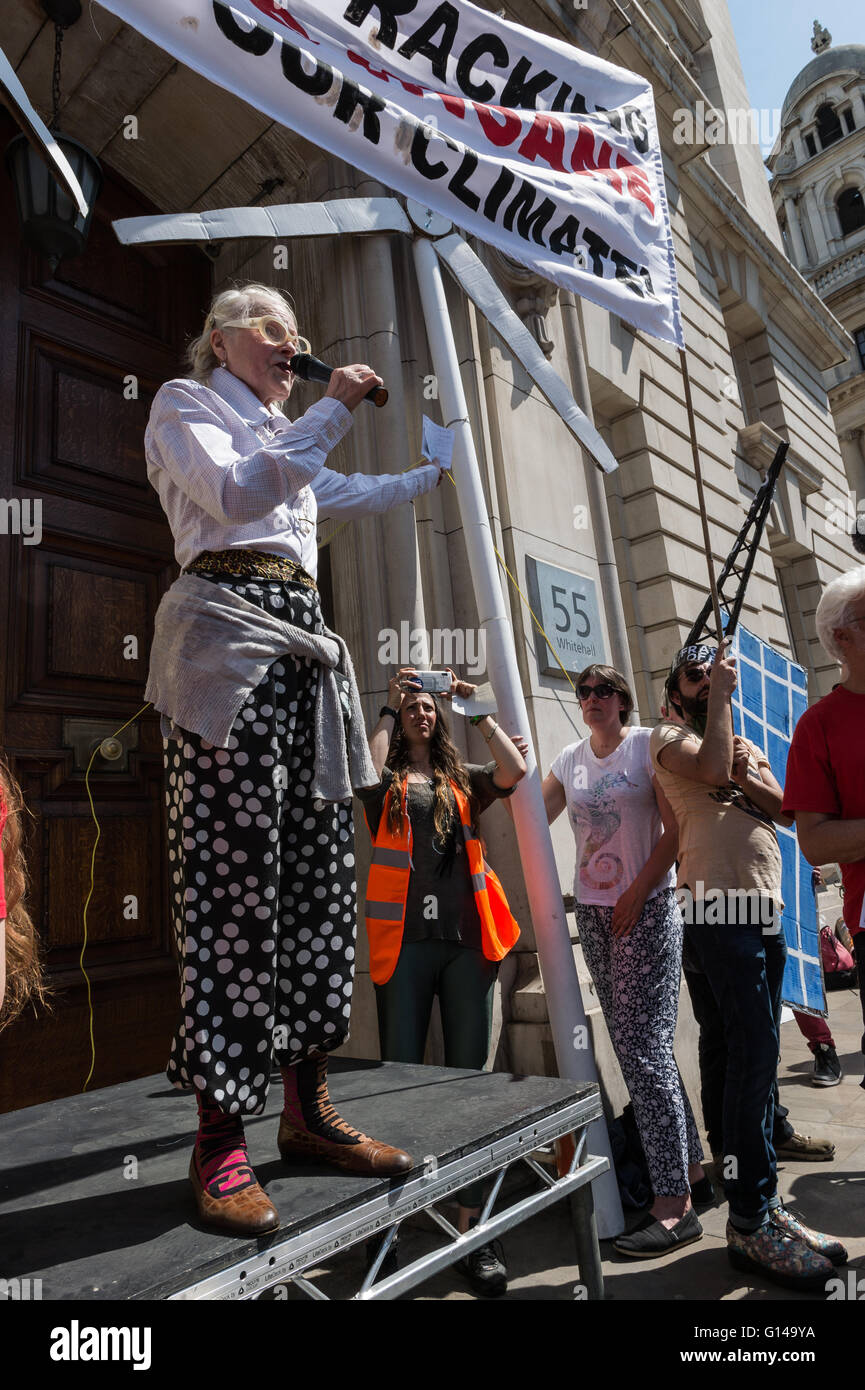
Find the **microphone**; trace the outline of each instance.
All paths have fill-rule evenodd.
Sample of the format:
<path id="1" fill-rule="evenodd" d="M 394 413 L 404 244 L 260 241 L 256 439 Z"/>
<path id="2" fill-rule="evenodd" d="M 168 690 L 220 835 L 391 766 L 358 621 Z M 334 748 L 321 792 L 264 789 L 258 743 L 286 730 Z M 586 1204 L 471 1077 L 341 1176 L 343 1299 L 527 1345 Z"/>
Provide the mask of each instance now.
<path id="1" fill-rule="evenodd" d="M 330 366 L 308 353 L 301 352 L 294 355 L 289 362 L 290 369 L 299 378 L 306 381 L 312 381 L 326 384 L 330 381 L 334 368 Z M 373 386 L 364 398 L 378 407 L 384 406 L 388 400 L 389 392 L 383 385 Z"/>

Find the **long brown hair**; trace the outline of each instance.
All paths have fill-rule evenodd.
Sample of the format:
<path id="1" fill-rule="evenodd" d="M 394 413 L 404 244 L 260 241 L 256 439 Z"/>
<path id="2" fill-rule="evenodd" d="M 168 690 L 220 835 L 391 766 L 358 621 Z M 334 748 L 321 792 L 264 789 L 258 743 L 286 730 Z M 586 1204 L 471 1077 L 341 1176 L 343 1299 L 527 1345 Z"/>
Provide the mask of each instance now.
<path id="1" fill-rule="evenodd" d="M 6 984 L 5 997 L 0 1008 L 0 1032 L 18 1016 L 28 1001 L 45 1003 L 47 992 L 43 977 L 36 932 L 25 903 L 26 873 L 22 850 L 22 813 L 26 810 L 19 786 L 5 762 L 0 758 L 0 795 L 7 811 L 7 819 L 2 835 L 2 848 L 5 872 L 6 918 L 5 934 L 6 968 Z"/>
<path id="2" fill-rule="evenodd" d="M 435 707 L 436 719 L 430 743 L 430 763 L 433 769 L 434 783 L 434 824 L 436 832 L 442 839 L 452 839 L 459 824 L 459 819 L 449 783 L 453 780 L 468 799 L 473 833 L 478 836 L 479 805 L 473 792 L 459 751 L 453 743 L 439 702 L 431 695 L 427 695 Z M 401 835 L 403 823 L 403 802 L 408 774 L 412 766 L 409 744 L 400 718 L 396 723 L 387 758 L 388 765 L 393 773 L 388 824 L 394 834 Z"/>

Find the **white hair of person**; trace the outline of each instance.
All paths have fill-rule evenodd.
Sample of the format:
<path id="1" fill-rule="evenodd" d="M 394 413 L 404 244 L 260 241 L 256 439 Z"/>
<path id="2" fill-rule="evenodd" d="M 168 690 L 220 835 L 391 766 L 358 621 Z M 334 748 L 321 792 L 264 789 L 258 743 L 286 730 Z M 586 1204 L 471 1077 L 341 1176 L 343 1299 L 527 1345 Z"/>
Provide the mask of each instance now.
<path id="1" fill-rule="evenodd" d="M 215 295 L 208 311 L 201 334 L 189 343 L 184 357 L 192 378 L 206 384 L 211 374 L 221 364 L 211 345 L 211 335 L 214 330 L 222 331 L 226 324 L 239 320 L 247 321 L 269 314 L 289 323 L 297 331 L 297 323 L 293 305 L 289 297 L 274 287 L 259 283 L 234 286 Z M 311 352 L 310 343 L 304 338 L 299 338 L 299 351 Z"/>
<path id="2" fill-rule="evenodd" d="M 826 653 L 834 660 L 843 664 L 845 656 L 834 635 L 835 630 L 846 625 L 850 610 L 855 603 L 865 597 L 865 564 L 841 575 L 827 585 L 816 610 L 815 619 L 818 637 Z"/>

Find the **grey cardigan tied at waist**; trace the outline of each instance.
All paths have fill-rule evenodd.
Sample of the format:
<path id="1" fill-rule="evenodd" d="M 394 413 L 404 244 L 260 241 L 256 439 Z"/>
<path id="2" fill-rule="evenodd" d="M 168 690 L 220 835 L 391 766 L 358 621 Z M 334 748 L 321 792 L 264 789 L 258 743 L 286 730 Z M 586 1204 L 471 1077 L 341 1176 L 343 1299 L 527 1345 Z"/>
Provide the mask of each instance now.
<path id="1" fill-rule="evenodd" d="M 319 635 L 282 621 L 230 590 L 193 574 L 183 574 L 165 594 L 157 611 L 145 698 L 162 714 L 163 735 L 180 739 L 186 729 L 220 748 L 227 748 L 234 720 L 250 692 L 261 682 L 272 662 L 285 655 L 311 658 L 321 664 L 315 704 L 315 764 L 312 796 L 330 802 L 350 799 L 353 787 L 368 787 L 380 782 L 370 756 L 353 666 L 344 640 L 327 629 Z"/>

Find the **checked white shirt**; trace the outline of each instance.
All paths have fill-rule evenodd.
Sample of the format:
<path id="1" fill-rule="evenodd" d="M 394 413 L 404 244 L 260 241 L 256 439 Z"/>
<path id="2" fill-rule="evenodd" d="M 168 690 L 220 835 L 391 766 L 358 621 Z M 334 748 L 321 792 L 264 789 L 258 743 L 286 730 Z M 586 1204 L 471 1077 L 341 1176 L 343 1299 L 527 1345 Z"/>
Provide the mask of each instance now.
<path id="1" fill-rule="evenodd" d="M 325 458 L 352 426 L 352 413 L 340 402 L 326 397 L 313 404 L 296 422 L 289 421 L 276 406 L 266 407 L 244 383 L 224 368 L 218 368 L 206 385 L 186 377 L 164 383 L 154 398 L 145 438 L 148 478 L 158 493 L 174 536 L 176 561 L 184 568 L 202 551 L 242 548 L 289 556 L 315 578 L 317 571 L 316 527 L 319 510 L 330 518 L 348 519 L 379 513 L 434 488 L 440 471 L 433 463 L 403 474 L 345 475 L 323 466 Z"/>

